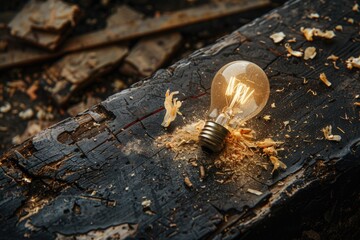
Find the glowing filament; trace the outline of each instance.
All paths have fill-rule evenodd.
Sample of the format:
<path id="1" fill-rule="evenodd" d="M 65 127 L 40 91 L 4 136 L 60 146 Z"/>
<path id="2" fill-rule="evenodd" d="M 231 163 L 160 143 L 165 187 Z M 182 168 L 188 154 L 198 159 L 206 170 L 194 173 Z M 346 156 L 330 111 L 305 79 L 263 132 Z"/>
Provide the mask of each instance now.
<path id="1" fill-rule="evenodd" d="M 227 96 L 231 96 L 235 89 L 235 93 L 234 96 L 231 101 L 229 108 L 231 109 L 232 108 L 237 104 L 241 104 L 241 105 L 247 102 L 248 99 L 253 95 L 254 91 L 254 89 L 252 90 L 246 85 L 240 82 L 236 86 L 235 83 L 237 79 L 235 77 L 231 77 L 225 94 Z"/>

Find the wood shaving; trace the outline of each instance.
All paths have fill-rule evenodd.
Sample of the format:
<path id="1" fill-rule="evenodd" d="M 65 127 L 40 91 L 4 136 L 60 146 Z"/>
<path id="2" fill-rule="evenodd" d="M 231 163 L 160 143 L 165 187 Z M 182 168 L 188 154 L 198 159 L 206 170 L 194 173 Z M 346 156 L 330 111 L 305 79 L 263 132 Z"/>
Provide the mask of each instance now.
<path id="1" fill-rule="evenodd" d="M 266 121 L 270 121 L 271 119 L 271 115 L 266 115 L 262 118 Z"/>
<path id="2" fill-rule="evenodd" d="M 313 41 L 313 37 L 316 36 L 316 37 L 320 37 L 328 39 L 331 39 L 335 37 L 336 36 L 334 32 L 331 30 L 327 30 L 324 32 L 319 29 L 315 28 L 307 28 L 301 27 L 300 30 L 304 35 L 307 41 Z"/>
<path id="3" fill-rule="evenodd" d="M 360 56 L 356 58 L 354 57 L 350 57 L 350 58 L 346 60 L 347 68 L 351 70 L 353 67 L 358 68 L 360 68 Z"/>
<path id="4" fill-rule="evenodd" d="M 274 156 L 270 156 L 269 158 L 273 165 L 273 168 L 272 173 L 275 173 L 273 172 L 280 168 L 285 170 L 288 167 L 285 164 L 276 157 Z"/>
<path id="5" fill-rule="evenodd" d="M 0 108 L 0 113 L 5 113 L 9 112 L 12 108 L 11 104 L 7 102 L 8 103 L 6 103 L 2 106 Z"/>
<path id="6" fill-rule="evenodd" d="M 332 54 L 332 56 L 331 54 L 328 58 L 327 56 L 327 60 L 337 61 L 339 58 L 339 57 Z"/>
<path id="7" fill-rule="evenodd" d="M 172 121 L 174 121 L 177 115 L 177 114 L 182 115 L 180 111 L 179 110 L 182 104 L 182 102 L 177 100 L 177 98 L 172 99 L 174 95 L 179 93 L 178 91 L 172 92 L 170 94 L 170 92 L 169 88 L 166 92 L 165 97 L 164 106 L 166 110 L 166 112 L 164 118 L 164 119 L 161 125 L 164 127 L 168 127 Z"/>
<path id="8" fill-rule="evenodd" d="M 339 31 L 343 31 L 343 29 L 342 25 L 337 25 L 335 28 L 335 30 Z"/>
<path id="9" fill-rule="evenodd" d="M 354 4 L 353 8 L 352 6 L 352 11 L 359 12 L 359 6 L 356 2 L 356 4 Z"/>
<path id="10" fill-rule="evenodd" d="M 145 199 L 146 200 L 142 201 L 141 205 L 145 208 L 150 207 L 151 203 L 152 203 L 151 200 Z"/>
<path id="11" fill-rule="evenodd" d="M 247 191 L 248 192 L 253 194 L 259 196 L 263 194 L 262 192 L 254 189 L 248 188 Z"/>
<path id="12" fill-rule="evenodd" d="M 317 54 L 316 49 L 315 47 L 308 47 L 305 49 L 304 56 L 304 60 L 313 59 L 316 55 Z"/>
<path id="13" fill-rule="evenodd" d="M 276 106 L 275 102 L 271 104 L 271 108 L 276 108 Z"/>
<path id="14" fill-rule="evenodd" d="M 190 177 L 185 177 L 184 180 L 185 185 L 189 187 L 189 188 L 193 187 L 193 185 L 189 178 Z"/>
<path id="15" fill-rule="evenodd" d="M 286 42 L 285 47 L 288 52 L 288 56 L 292 56 L 290 55 L 297 57 L 302 57 L 303 55 L 303 53 L 299 51 L 294 51 L 291 47 L 289 43 L 287 43 Z"/>
<path id="16" fill-rule="evenodd" d="M 293 38 L 288 40 L 287 42 L 291 43 L 295 43 L 296 41 L 296 37 Z"/>
<path id="17" fill-rule="evenodd" d="M 360 106 L 360 102 L 354 102 L 355 107 L 356 106 Z"/>
<path id="18" fill-rule="evenodd" d="M 354 23 L 354 19 L 353 18 L 349 18 L 347 21 L 348 23 L 353 24 Z"/>
<path id="19" fill-rule="evenodd" d="M 318 13 L 312 13 L 307 16 L 307 17 L 311 19 L 318 19 L 320 17 Z"/>
<path id="20" fill-rule="evenodd" d="M 332 127 L 333 126 L 330 125 L 326 126 L 326 127 L 322 129 L 322 131 L 326 140 L 333 141 L 337 141 L 337 142 L 341 141 L 341 136 L 339 135 L 333 135 L 332 132 Z"/>
<path id="21" fill-rule="evenodd" d="M 326 73 L 321 73 L 320 76 L 320 80 L 328 87 L 330 87 L 332 85 L 330 81 L 328 80 L 325 74 Z"/>
<path id="22" fill-rule="evenodd" d="M 214 160 L 214 164 L 216 167 L 225 171 L 237 174 L 243 174 L 246 164 L 255 164 L 263 167 L 267 166 L 267 162 L 262 162 L 265 156 L 269 156 L 271 155 L 276 156 L 280 145 L 284 142 L 277 141 L 267 138 L 261 141 L 255 141 L 255 132 L 249 128 L 240 128 L 236 129 L 229 129 L 230 133 L 225 140 L 226 143 L 224 149 Z M 192 159 L 197 159 L 197 155 L 199 150 L 198 136 L 204 125 L 204 121 L 197 121 L 199 122 L 194 122 L 177 129 L 171 134 L 166 134 L 157 138 L 156 143 L 159 146 L 164 146 L 172 150 L 175 154 L 174 159 L 181 159 L 185 160 Z M 200 168 L 200 178 L 205 172 L 201 174 L 201 165 Z"/>
<path id="23" fill-rule="evenodd" d="M 37 91 L 39 87 L 39 83 L 40 82 L 36 81 L 26 90 L 26 93 L 29 97 L 31 101 L 33 101 L 37 99 L 37 96 L 36 91 Z"/>
<path id="24" fill-rule="evenodd" d="M 26 120 L 32 118 L 34 116 L 34 112 L 30 107 L 29 109 L 22 111 L 19 113 L 19 117 L 24 120 Z"/>
<path id="25" fill-rule="evenodd" d="M 336 65 L 336 62 L 334 60 L 333 65 L 336 70 L 337 70 L 341 69 Z"/>
<path id="26" fill-rule="evenodd" d="M 270 36 L 270 37 L 273 41 L 274 43 L 278 43 L 282 41 L 283 41 L 283 39 L 287 36 L 282 32 L 277 32 L 279 33 L 275 33 L 271 35 Z"/>
<path id="27" fill-rule="evenodd" d="M 200 165 L 202 166 L 199 167 L 200 179 L 204 179 L 205 177 L 205 170 L 204 166 Z"/>

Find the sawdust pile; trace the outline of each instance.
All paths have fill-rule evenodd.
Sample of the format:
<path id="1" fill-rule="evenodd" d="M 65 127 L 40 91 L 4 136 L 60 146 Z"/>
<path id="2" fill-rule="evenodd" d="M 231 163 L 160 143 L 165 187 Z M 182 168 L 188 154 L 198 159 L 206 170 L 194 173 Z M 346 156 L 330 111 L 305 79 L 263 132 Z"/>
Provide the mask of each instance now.
<path id="1" fill-rule="evenodd" d="M 284 142 L 279 142 L 275 141 L 270 138 L 267 138 L 261 141 L 256 141 L 255 136 L 255 132 L 249 128 L 240 128 L 238 129 L 230 129 L 230 133 L 226 139 L 226 145 L 222 152 L 218 155 L 214 161 L 216 167 L 223 170 L 230 170 L 234 171 L 242 169 L 242 164 L 244 160 L 261 159 L 266 162 L 263 166 L 267 165 L 266 163 L 271 162 L 273 166 L 272 173 L 279 168 L 286 169 L 286 165 L 278 159 L 278 151 L 283 149 L 279 146 Z M 199 149 L 198 136 L 205 123 L 204 121 L 199 121 L 184 126 L 180 128 L 176 129 L 174 133 L 165 135 L 158 137 L 157 141 L 158 145 L 167 147 L 176 153 L 175 159 L 185 159 L 192 153 L 196 153 Z"/>

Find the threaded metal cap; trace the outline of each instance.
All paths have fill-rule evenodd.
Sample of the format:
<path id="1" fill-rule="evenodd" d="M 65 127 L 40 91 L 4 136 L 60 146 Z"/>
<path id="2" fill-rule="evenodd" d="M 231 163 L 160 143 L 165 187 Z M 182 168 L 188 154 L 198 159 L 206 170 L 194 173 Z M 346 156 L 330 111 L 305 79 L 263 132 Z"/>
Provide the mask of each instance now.
<path id="1" fill-rule="evenodd" d="M 227 135 L 229 132 L 226 128 L 219 124 L 215 122 L 211 121 L 207 121 L 199 136 L 199 141 L 201 146 L 213 152 L 217 152 L 221 151 L 224 146 L 224 140 Z"/>

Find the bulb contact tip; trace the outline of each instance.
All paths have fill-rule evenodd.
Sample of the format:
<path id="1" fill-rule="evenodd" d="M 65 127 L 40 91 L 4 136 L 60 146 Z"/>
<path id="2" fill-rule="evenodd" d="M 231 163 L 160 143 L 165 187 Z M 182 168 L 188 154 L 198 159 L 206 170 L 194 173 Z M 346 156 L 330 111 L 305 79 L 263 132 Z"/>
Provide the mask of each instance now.
<path id="1" fill-rule="evenodd" d="M 200 133 L 199 138 L 200 145 L 204 148 L 213 152 L 218 152 L 222 150 L 224 146 L 224 140 L 227 135 L 228 135 L 229 131 L 223 126 L 213 121 L 206 121 L 204 127 Z"/>

